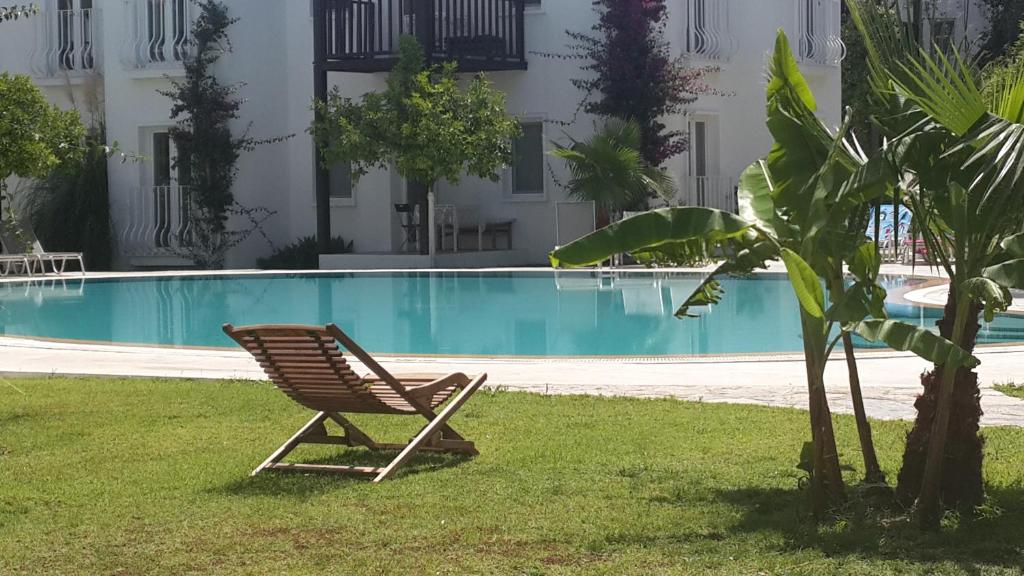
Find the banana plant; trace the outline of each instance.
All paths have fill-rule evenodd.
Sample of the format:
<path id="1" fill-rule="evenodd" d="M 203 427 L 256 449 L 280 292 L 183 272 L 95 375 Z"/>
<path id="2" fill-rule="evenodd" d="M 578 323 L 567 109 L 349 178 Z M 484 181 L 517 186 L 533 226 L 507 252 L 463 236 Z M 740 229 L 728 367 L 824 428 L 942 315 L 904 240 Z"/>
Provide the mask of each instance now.
<path id="1" fill-rule="evenodd" d="M 895 152 L 892 157 L 905 188 L 904 201 L 912 208 L 924 243 L 952 281 L 944 316 L 939 322 L 940 333 L 965 350 L 974 350 L 981 314 L 988 321 L 1011 304 L 1010 288 L 1024 288 L 1024 238 L 1021 226 L 1024 214 L 1024 71 L 1018 68 L 996 75 L 998 86 L 980 86 L 980 71 L 956 52 L 948 58 L 938 51 L 935 56 L 894 27 L 869 2 L 848 0 L 851 16 L 866 42 L 875 109 L 873 115 Z M 950 506 L 975 506 L 983 503 L 982 444 L 979 429 L 981 410 L 977 375 L 966 366 L 958 370 L 938 366 L 923 376 L 924 394 L 916 404 L 919 415 L 908 438 L 897 493 L 906 503 L 915 503 L 923 527 L 937 528 L 942 512 L 940 501 Z"/>
<path id="2" fill-rule="evenodd" d="M 698 207 L 665 208 L 638 215 L 599 230 L 550 254 L 553 267 L 594 265 L 614 254 L 629 252 L 643 261 L 684 265 L 695 253 L 722 260 L 720 264 L 692 294 L 676 314 L 685 319 L 695 308 L 718 303 L 724 294 L 718 279 L 723 274 L 746 273 L 766 267 L 769 260 L 782 260 L 799 307 L 804 346 L 811 427 L 812 468 L 810 486 L 813 512 L 819 517 L 844 500 L 844 488 L 824 380 L 825 363 L 844 334 L 852 334 L 902 350 L 910 350 L 936 364 L 977 365 L 976 359 L 946 340 L 926 330 L 887 319 L 884 311 L 885 289 L 878 284 L 879 255 L 856 222 L 866 219 L 865 204 L 890 192 L 896 181 L 888 158 L 881 154 L 870 159 L 845 140 L 848 122 L 834 135 L 815 117 L 815 100 L 795 61 L 784 33 L 780 30 L 770 67 L 767 94 L 768 126 L 776 142 L 766 158 L 754 163 L 742 175 L 739 188 L 739 215 Z M 843 264 L 847 263 L 854 282 L 848 283 L 843 277 Z"/>

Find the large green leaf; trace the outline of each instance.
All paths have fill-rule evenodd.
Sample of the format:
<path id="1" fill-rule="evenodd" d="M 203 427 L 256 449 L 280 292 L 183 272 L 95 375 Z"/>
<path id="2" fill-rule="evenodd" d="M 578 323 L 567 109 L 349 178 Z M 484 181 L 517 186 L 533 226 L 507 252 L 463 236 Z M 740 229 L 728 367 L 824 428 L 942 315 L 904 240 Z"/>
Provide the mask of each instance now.
<path id="1" fill-rule="evenodd" d="M 733 214 L 715 209 L 691 207 L 652 210 L 623 220 L 592 233 L 552 252 L 549 257 L 553 267 L 575 267 L 595 265 L 617 254 L 649 251 L 660 246 L 700 239 L 712 244 L 749 235 L 753 237 L 752 224 Z"/>
<path id="2" fill-rule="evenodd" d="M 767 269 L 766 261 L 777 259 L 779 255 L 778 246 L 775 242 L 768 240 L 762 240 L 741 249 L 721 264 L 710 274 L 703 281 L 691 294 L 675 314 L 677 318 L 694 317 L 689 313 L 690 307 L 701 306 L 710 306 L 718 303 L 724 294 L 724 290 L 717 278 L 723 275 L 734 274 L 746 274 L 758 269 Z"/>
<path id="3" fill-rule="evenodd" d="M 983 272 L 983 276 L 987 279 L 991 280 L 1003 287 L 1015 289 L 1024 289 L 1024 258 L 1009 261 L 987 268 Z"/>
<path id="4" fill-rule="evenodd" d="M 970 300 L 982 303 L 985 321 L 991 323 L 994 319 L 996 313 L 1003 312 L 1009 308 L 1013 300 L 1008 288 L 990 279 L 982 277 L 970 278 L 962 284 L 961 290 Z"/>
<path id="5" fill-rule="evenodd" d="M 786 267 L 791 284 L 802 307 L 806 313 L 816 318 L 824 318 L 824 308 L 825 304 L 824 291 L 817 275 L 807 262 L 796 253 L 784 247 L 781 252 L 781 257 Z"/>
<path id="6" fill-rule="evenodd" d="M 849 272 L 858 280 L 864 282 L 873 282 L 877 280 L 881 264 L 881 258 L 874 242 L 864 242 L 859 246 L 850 260 L 849 265 Z"/>
<path id="7" fill-rule="evenodd" d="M 1002 241 L 1001 246 L 1012 258 L 1024 258 L 1024 233 L 1009 237 Z"/>
<path id="8" fill-rule="evenodd" d="M 789 43 L 788 38 L 782 29 L 779 29 L 769 70 L 770 78 L 767 88 L 767 95 L 770 100 L 784 93 L 788 95 L 791 94 L 800 100 L 803 105 L 812 112 L 816 110 L 817 106 L 814 96 L 802 74 Z"/>
<path id="9" fill-rule="evenodd" d="M 772 185 L 766 162 L 762 160 L 758 160 L 744 171 L 741 176 L 737 192 L 738 210 L 740 217 L 755 224 L 760 228 L 778 238 L 786 238 L 794 233 L 791 227 L 781 218 L 776 210 L 772 194 Z"/>
<path id="10" fill-rule="evenodd" d="M 882 342 L 895 350 L 912 352 L 920 357 L 937 365 L 950 365 L 957 368 L 962 367 L 975 368 L 981 363 L 978 359 L 946 339 L 926 329 L 893 320 L 866 320 L 855 324 L 846 326 L 844 330 L 857 334 L 870 342 Z"/>

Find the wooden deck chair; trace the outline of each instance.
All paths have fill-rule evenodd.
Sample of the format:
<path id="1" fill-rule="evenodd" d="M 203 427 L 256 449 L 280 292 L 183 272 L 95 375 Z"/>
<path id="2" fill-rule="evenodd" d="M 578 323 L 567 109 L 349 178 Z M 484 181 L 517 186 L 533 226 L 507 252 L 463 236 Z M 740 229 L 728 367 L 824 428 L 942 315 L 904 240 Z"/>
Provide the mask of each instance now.
<path id="1" fill-rule="evenodd" d="M 387 371 L 333 323 L 326 326 L 274 325 L 234 327 L 227 323 L 223 328 L 225 333 L 252 354 L 276 386 L 298 403 L 318 413 L 311 420 L 252 472 L 253 476 L 267 469 L 326 472 L 374 476 L 373 482 L 380 482 L 390 477 L 419 450 L 477 455 L 474 444 L 457 433 L 446 423 L 486 380 L 486 373 L 472 379 L 464 374 L 394 376 Z M 372 450 L 398 450 L 399 454 L 385 467 L 351 466 L 283 463 L 281 459 L 302 443 L 364 446 Z M 413 415 L 427 419 L 425 427 L 407 444 L 388 444 L 376 442 L 341 414 L 346 413 Z M 347 362 L 343 349 L 347 350 L 370 370 L 372 374 L 362 377 L 356 374 Z M 344 436 L 331 436 L 324 425 L 330 419 L 344 430 Z"/>

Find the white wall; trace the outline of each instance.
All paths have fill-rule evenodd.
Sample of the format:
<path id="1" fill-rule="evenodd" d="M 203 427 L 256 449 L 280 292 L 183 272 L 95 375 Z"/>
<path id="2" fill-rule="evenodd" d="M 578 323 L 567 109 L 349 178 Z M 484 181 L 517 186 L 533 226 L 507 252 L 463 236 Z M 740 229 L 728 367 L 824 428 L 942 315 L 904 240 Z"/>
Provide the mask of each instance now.
<path id="1" fill-rule="evenodd" d="M 245 99 L 235 129 L 238 134 L 251 125 L 251 135 L 257 138 L 294 135 L 288 142 L 261 147 L 241 157 L 235 195 L 244 206 L 264 206 L 277 212 L 264 228 L 277 246 L 316 232 L 312 141 L 306 131 L 312 116 L 312 19 L 308 0 L 226 0 L 232 15 L 241 19 L 229 30 L 235 52 L 225 55 L 215 71 L 223 83 L 246 82 L 238 94 Z M 764 66 L 778 27 L 785 28 L 795 46 L 799 31 L 796 0 L 716 0 L 728 3 L 728 34 L 735 44 L 730 58 L 713 62 L 694 60 L 693 65 L 717 65 L 720 69 L 707 77 L 711 84 L 727 96 L 703 96 L 691 106 L 692 113 L 714 118 L 719 134 L 713 141 L 718 175 L 735 179 L 748 164 L 767 152 L 771 139 L 764 125 Z M 569 82 L 580 74 L 577 61 L 543 57 L 537 53 L 566 53 L 566 30 L 588 31 L 596 19 L 590 0 L 544 0 L 543 6 L 526 12 L 528 70 L 490 73 L 494 85 L 508 94 L 508 112 L 523 118 L 575 123 L 565 127 L 548 122 L 545 140 L 563 140 L 562 130 L 583 138 L 593 129 L 593 118 L 576 113 L 581 95 Z M 108 138 L 130 151 L 145 151 L 139 128 L 169 126 L 169 100 L 156 92 L 171 86 L 164 74 L 180 74 L 180 70 L 133 70 L 120 59 L 128 28 L 125 24 L 126 0 L 94 0 L 102 16 L 103 74 L 99 78 L 104 91 Z M 491 217 L 514 218 L 514 247 L 523 251 L 523 263 L 543 263 L 555 242 L 555 204 L 567 198 L 555 180 L 566 181 L 562 162 L 548 159 L 555 176 L 548 174 L 543 198 L 511 201 L 504 192 L 504 185 L 467 178 L 457 187 L 443 184 L 438 187 L 439 202 L 474 205 Z M 392 204 L 404 199 L 404 182 L 391 171 L 376 171 L 361 179 L 352 202 L 332 206 L 332 232 L 354 241 L 357 252 L 395 251 L 402 242 Z M 4 23 L 0 44 L 0 70 L 27 73 L 35 25 L 29 21 Z M 147 165 L 110 163 L 111 195 L 116 236 L 126 225 L 128 199 L 144 182 Z M 803 67 L 819 101 L 821 117 L 832 126 L 838 123 L 840 111 L 840 78 L 838 66 L 807 64 Z M 331 74 L 329 81 L 351 97 L 384 87 L 385 73 L 369 74 Z M 70 106 L 70 93 L 80 102 L 88 83 L 39 79 L 49 98 L 63 106 Z M 257 235 L 231 253 L 228 266 L 248 266 L 271 249 Z M 684 42 L 684 0 L 670 0 L 671 20 L 666 32 L 677 54 Z M 689 174 L 685 155 L 668 163 L 677 179 Z M 682 116 L 666 119 L 670 128 L 686 128 L 689 119 Z"/>

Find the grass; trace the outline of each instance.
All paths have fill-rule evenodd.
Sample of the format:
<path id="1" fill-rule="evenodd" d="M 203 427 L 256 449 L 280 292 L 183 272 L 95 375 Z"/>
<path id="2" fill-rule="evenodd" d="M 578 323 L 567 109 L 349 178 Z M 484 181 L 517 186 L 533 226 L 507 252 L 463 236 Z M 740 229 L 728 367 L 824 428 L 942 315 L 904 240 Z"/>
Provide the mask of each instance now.
<path id="1" fill-rule="evenodd" d="M 357 479 L 268 473 L 251 479 L 247 473 L 309 416 L 267 384 L 143 380 L 39 379 L 13 381 L 24 394 L 5 387 L 0 393 L 0 574 L 573 574 L 1021 574 L 1024 557 L 1024 430 L 987 429 L 986 470 L 992 504 L 983 515 L 947 518 L 941 533 L 920 534 L 901 512 L 871 507 L 855 488 L 850 490 L 853 504 L 833 522 L 817 527 L 810 521 L 796 461 L 807 433 L 807 415 L 800 411 L 654 400 L 627 400 L 482 392 L 452 422 L 477 443 L 482 455 L 472 459 L 422 457 L 395 480 L 377 487 Z M 907 423 L 875 422 L 876 441 L 887 472 L 894 478 Z M 416 419 L 361 418 L 359 424 L 397 440 L 414 432 Z M 843 461 L 860 467 L 853 421 L 837 417 Z M 313 447 L 295 454 L 299 460 L 351 461 L 351 453 L 332 447 Z M 851 468 L 847 479 L 854 483 L 861 472 Z"/>
<path id="2" fill-rule="evenodd" d="M 994 386 L 997 391 L 1009 396 L 1017 398 L 1024 399 L 1024 385 L 1019 385 L 1012 383 L 1005 384 L 998 384 Z"/>

